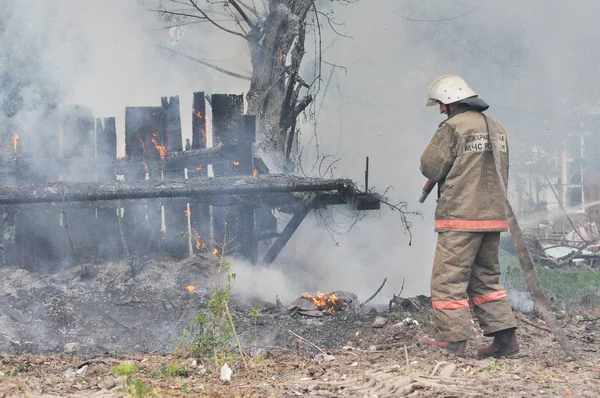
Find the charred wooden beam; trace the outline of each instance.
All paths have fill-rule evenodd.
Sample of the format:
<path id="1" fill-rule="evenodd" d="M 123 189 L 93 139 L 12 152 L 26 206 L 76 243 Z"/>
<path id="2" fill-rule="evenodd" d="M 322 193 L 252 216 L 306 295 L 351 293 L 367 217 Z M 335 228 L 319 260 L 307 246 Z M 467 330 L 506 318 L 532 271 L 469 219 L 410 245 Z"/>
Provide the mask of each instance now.
<path id="1" fill-rule="evenodd" d="M 303 206 L 297 211 L 267 252 L 263 258 L 263 264 L 271 264 L 277 257 L 308 214 L 314 207 L 314 200 Z"/>
<path id="2" fill-rule="evenodd" d="M 293 192 L 325 192 L 329 191 L 346 192 L 353 189 L 353 181 L 346 179 L 327 179 L 302 177 L 285 175 L 268 175 L 266 176 L 237 176 L 213 178 L 205 177 L 179 182 L 134 182 L 129 184 L 122 182 L 84 183 L 73 183 L 61 182 L 44 184 L 17 186 L 0 186 L 0 205 L 15 204 L 90 201 L 165 198 L 183 197 L 194 198 L 203 198 L 224 195 L 244 195 Z"/>
<path id="3" fill-rule="evenodd" d="M 206 109 L 205 92 L 195 92 L 193 95 L 192 124 L 192 138 L 191 149 L 201 149 L 206 148 L 207 143 L 206 120 Z"/>
<path id="4" fill-rule="evenodd" d="M 169 98 L 165 97 L 161 97 L 161 104 L 165 112 L 165 129 L 164 127 L 165 136 L 163 143 L 169 151 L 181 152 L 183 150 L 182 135 L 180 108 L 179 96 Z"/>

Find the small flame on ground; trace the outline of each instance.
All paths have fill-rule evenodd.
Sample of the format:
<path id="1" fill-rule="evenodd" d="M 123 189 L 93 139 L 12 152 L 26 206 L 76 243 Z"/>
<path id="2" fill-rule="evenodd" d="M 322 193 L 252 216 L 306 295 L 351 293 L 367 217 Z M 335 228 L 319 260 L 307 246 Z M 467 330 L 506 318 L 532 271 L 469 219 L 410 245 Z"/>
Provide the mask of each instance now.
<path id="1" fill-rule="evenodd" d="M 196 289 L 196 287 L 192 285 L 190 285 L 186 287 L 186 290 L 190 293 L 194 293 Z"/>
<path id="2" fill-rule="evenodd" d="M 184 213 L 186 216 L 190 216 L 191 215 L 191 211 L 189 210 L 185 210 Z"/>
<path id="3" fill-rule="evenodd" d="M 217 248 L 215 248 L 214 250 L 213 248 L 212 254 L 216 256 L 217 254 L 218 256 L 219 252 Z"/>
<path id="4" fill-rule="evenodd" d="M 237 160 L 235 160 L 234 162 L 233 160 L 233 165 L 237 166 L 241 163 Z"/>
<path id="5" fill-rule="evenodd" d="M 199 172 L 200 171 L 202 170 L 202 166 L 198 166 L 195 170 Z"/>
<path id="6" fill-rule="evenodd" d="M 254 169 L 253 171 L 253 175 L 256 176 L 259 174 L 258 169 Z"/>
<path id="7" fill-rule="evenodd" d="M 17 151 L 18 146 L 19 138 L 18 134 L 15 133 L 14 132 L 12 137 L 14 150 Z"/>
<path id="8" fill-rule="evenodd" d="M 201 112 L 196 110 L 196 109 L 193 108 L 193 115 L 200 119 L 202 118 L 202 116 Z"/>
<path id="9" fill-rule="evenodd" d="M 334 293 L 328 295 L 319 291 L 315 297 L 306 292 L 301 295 L 314 303 L 320 310 L 326 309 L 326 312 L 331 314 L 341 309 L 345 308 L 347 303 L 340 300 L 336 294 Z"/>
<path id="10" fill-rule="evenodd" d="M 199 250 L 203 247 L 203 243 L 202 243 L 200 235 L 197 235 L 195 238 L 195 246 L 197 250 Z"/>

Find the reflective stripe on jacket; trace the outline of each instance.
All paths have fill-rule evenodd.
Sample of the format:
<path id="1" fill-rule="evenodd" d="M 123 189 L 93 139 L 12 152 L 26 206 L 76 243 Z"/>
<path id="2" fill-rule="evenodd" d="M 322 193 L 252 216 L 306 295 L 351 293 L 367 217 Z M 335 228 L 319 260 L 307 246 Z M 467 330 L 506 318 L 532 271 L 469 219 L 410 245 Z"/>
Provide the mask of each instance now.
<path id="1" fill-rule="evenodd" d="M 469 110 L 449 118 L 441 124 L 421 157 L 421 171 L 424 176 L 439 183 L 441 195 L 438 202 L 435 214 L 435 231 L 441 232 L 450 230 L 470 232 L 504 231 L 508 228 L 504 204 L 505 200 L 495 168 L 491 144 L 485 121 L 480 112 Z M 508 182 L 508 166 L 509 154 L 506 133 L 501 125 L 488 116 L 489 129 L 495 128 L 499 137 L 498 145 L 501 156 L 502 173 Z"/>

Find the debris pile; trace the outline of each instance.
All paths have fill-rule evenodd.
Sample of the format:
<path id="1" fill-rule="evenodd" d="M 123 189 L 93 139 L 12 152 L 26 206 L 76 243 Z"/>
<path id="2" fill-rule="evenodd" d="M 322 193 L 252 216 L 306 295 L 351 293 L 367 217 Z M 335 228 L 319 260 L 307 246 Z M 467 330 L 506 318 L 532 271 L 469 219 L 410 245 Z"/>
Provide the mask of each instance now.
<path id="1" fill-rule="evenodd" d="M 290 305 L 287 309 L 293 314 L 298 313 L 302 315 L 313 317 L 319 317 L 341 311 L 345 310 L 350 304 L 356 300 L 356 296 L 350 293 L 338 291 L 327 294 L 318 291 L 315 296 L 305 292 Z"/>

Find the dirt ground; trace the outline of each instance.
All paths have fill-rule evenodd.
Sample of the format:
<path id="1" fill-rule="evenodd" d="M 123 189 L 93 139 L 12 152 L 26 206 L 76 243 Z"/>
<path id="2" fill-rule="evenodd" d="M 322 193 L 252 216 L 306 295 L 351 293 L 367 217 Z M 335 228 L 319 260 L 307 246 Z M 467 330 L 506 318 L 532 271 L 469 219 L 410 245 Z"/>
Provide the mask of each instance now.
<path id="1" fill-rule="evenodd" d="M 343 397 L 374 398 L 405 396 L 434 397 L 515 397 L 550 396 L 599 397 L 600 390 L 600 308 L 584 309 L 557 314 L 582 358 L 579 362 L 566 360 L 562 351 L 542 322 L 526 314 L 519 314 L 519 335 L 522 351 L 518 358 L 477 360 L 473 356 L 477 348 L 490 342 L 475 329 L 468 350 L 469 358 L 460 359 L 431 347 L 420 347 L 415 343 L 420 335 L 432 333 L 430 306 L 423 304 L 412 312 L 388 310 L 387 306 L 360 307 L 354 303 L 342 311 L 316 318 L 288 311 L 286 303 L 278 307 L 261 299 L 233 297 L 231 311 L 245 359 L 236 358 L 228 364 L 234 372 L 230 383 L 219 381 L 219 370 L 210 364 L 200 364 L 178 347 L 182 332 L 207 297 L 210 259 L 196 257 L 175 263 L 160 258 L 148 259 L 133 277 L 125 263 L 90 265 L 88 277 L 82 278 L 71 268 L 43 275 L 12 268 L 0 268 L 0 397 Z M 127 378 L 116 376 L 110 369 L 130 360 L 139 370 Z M 197 289 L 191 295 L 185 288 L 193 284 Z M 257 316 L 250 316 L 255 308 L 263 308 Z M 380 327 L 373 327 L 377 318 Z"/>
<path id="2" fill-rule="evenodd" d="M 377 398 L 402 396 L 423 397 L 527 397 L 535 396 L 586 397 L 600 397 L 600 319 L 597 311 L 579 311 L 561 315 L 561 321 L 582 357 L 581 361 L 567 361 L 558 345 L 539 320 L 519 314 L 519 335 L 522 351 L 517 358 L 477 360 L 473 357 L 476 348 L 490 342 L 475 329 L 469 347 L 468 358 L 460 359 L 431 347 L 421 347 L 414 343 L 419 335 L 431 332 L 430 315 L 427 311 L 416 314 L 380 312 L 355 313 L 346 311 L 317 319 L 283 313 L 265 312 L 254 322 L 248 322 L 241 309 L 235 315 L 241 338 L 248 344 L 248 332 L 256 339 L 259 330 L 261 344 L 269 342 L 271 346 L 247 344 L 245 362 L 239 359 L 229 365 L 233 371 L 232 381 L 226 384 L 219 380 L 219 374 L 181 354 L 109 355 L 82 356 L 61 354 L 41 355 L 4 355 L 0 361 L 0 397 L 232 397 L 342 397 Z M 128 381 L 138 380 L 139 390 L 131 389 L 124 393 L 126 380 L 111 373 L 111 368 L 124 361 L 132 361 L 140 368 Z M 299 343 L 291 331 L 301 336 L 332 356 L 326 357 L 308 343 Z M 377 315 L 386 319 L 386 324 L 380 328 L 371 327 Z M 401 321 L 409 316 L 419 321 L 419 325 L 407 325 Z M 176 375 L 168 371 L 169 367 L 182 370 Z"/>

